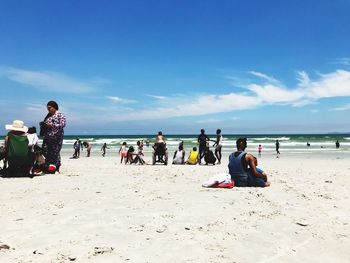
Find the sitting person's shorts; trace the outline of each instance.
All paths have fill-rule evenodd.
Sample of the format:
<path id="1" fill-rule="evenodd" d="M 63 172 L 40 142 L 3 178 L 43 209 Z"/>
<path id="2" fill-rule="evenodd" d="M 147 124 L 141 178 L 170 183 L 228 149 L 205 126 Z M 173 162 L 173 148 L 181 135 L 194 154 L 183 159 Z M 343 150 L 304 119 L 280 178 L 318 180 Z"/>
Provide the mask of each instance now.
<path id="1" fill-rule="evenodd" d="M 265 182 L 263 178 L 257 177 L 253 175 L 249 172 L 248 175 L 248 186 L 253 187 L 265 187 Z"/>

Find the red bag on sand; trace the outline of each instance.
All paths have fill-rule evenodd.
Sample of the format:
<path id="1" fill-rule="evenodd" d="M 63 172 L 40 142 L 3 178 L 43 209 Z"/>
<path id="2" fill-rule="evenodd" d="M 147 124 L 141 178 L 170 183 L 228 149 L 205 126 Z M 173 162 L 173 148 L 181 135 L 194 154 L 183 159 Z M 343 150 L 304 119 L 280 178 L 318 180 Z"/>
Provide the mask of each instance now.
<path id="1" fill-rule="evenodd" d="M 229 181 L 231 182 L 224 182 L 217 184 L 212 187 L 216 188 L 228 188 L 230 189 L 234 187 L 234 180 Z"/>

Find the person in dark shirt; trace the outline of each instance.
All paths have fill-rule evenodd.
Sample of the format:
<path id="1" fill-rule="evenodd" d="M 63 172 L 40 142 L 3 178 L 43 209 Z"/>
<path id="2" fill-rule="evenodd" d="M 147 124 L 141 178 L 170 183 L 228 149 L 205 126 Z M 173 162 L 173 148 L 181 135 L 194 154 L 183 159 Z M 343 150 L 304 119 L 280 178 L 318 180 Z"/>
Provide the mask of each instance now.
<path id="1" fill-rule="evenodd" d="M 200 135 L 198 135 L 199 152 L 198 163 L 201 164 L 201 160 L 204 156 L 204 151 L 207 146 L 208 148 L 209 137 L 205 134 L 205 130 L 203 129 L 201 129 L 201 131 Z"/>

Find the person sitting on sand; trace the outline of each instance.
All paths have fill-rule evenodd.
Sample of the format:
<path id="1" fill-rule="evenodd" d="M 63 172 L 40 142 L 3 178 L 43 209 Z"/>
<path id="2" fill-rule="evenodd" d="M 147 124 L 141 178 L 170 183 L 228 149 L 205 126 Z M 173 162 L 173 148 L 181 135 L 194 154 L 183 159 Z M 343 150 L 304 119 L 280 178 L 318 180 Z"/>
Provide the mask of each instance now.
<path id="1" fill-rule="evenodd" d="M 184 164 L 185 162 L 184 157 L 185 159 L 185 152 L 183 148 L 183 146 L 184 145 L 180 144 L 178 150 L 175 151 L 173 159 L 173 164 Z"/>
<path id="2" fill-rule="evenodd" d="M 158 147 L 163 147 L 165 151 L 166 149 L 166 145 L 165 138 L 161 131 L 159 131 L 156 137 L 156 139 L 154 147 L 156 149 Z"/>
<path id="3" fill-rule="evenodd" d="M 263 176 L 264 178 L 265 183 L 267 179 L 267 175 L 261 168 L 257 167 L 258 166 L 258 162 L 256 157 L 254 157 L 255 166 L 256 166 L 256 171 L 261 174 L 262 178 Z"/>
<path id="4" fill-rule="evenodd" d="M 198 158 L 199 154 L 196 147 L 193 147 L 193 149 L 190 153 L 188 158 L 186 162 L 186 164 L 194 165 L 198 163 Z"/>
<path id="5" fill-rule="evenodd" d="M 134 164 L 138 164 L 142 165 L 146 164 L 143 158 L 144 154 L 143 153 L 143 143 L 139 141 L 137 141 L 138 151 L 136 154 L 132 154 L 136 156 L 135 157 L 132 162 Z"/>
<path id="6" fill-rule="evenodd" d="M 205 163 L 206 165 L 210 164 L 215 165 L 216 159 L 213 152 L 208 148 L 210 147 L 206 147 L 204 150 L 204 157 Z"/>
<path id="7" fill-rule="evenodd" d="M 229 155 L 229 162 L 228 166 L 230 175 L 231 175 L 231 179 L 235 181 L 235 186 L 240 187 L 245 187 L 249 186 L 258 187 L 266 187 L 271 185 L 267 180 L 266 174 L 259 173 L 256 168 L 256 161 L 254 156 L 250 154 L 245 152 L 247 145 L 247 138 L 240 138 L 236 141 L 237 151 Z"/>
<path id="8" fill-rule="evenodd" d="M 133 146 L 130 146 L 128 149 L 126 157 L 126 161 L 125 164 L 130 163 L 128 164 L 132 164 L 134 160 L 134 154 L 135 156 L 134 152 L 135 150 Z"/>

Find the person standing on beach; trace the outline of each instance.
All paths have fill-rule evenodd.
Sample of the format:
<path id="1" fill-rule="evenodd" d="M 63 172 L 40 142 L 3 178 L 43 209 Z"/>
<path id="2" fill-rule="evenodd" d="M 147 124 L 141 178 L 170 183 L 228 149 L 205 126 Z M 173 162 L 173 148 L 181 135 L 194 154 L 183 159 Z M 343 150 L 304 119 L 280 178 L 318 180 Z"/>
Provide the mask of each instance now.
<path id="1" fill-rule="evenodd" d="M 45 158 L 45 164 L 44 169 L 48 171 L 49 165 L 54 165 L 56 168 L 58 172 L 61 165 L 61 158 L 60 153 L 63 143 L 64 129 L 66 125 L 66 119 L 63 113 L 59 112 L 59 108 L 58 104 L 54 101 L 49 101 L 47 104 L 48 113 L 44 119 L 40 124 L 41 129 L 40 134 L 43 137 L 42 152 Z"/>
<path id="2" fill-rule="evenodd" d="M 262 146 L 263 145 L 259 144 L 258 149 L 258 156 L 261 157 L 262 150 Z"/>
<path id="3" fill-rule="evenodd" d="M 127 150 L 128 152 L 127 143 L 125 142 L 123 142 L 121 147 L 120 147 L 119 151 L 118 151 L 121 156 L 121 160 L 120 163 L 124 162 L 123 161 L 123 159 L 126 165 L 127 159 Z"/>
<path id="4" fill-rule="evenodd" d="M 217 129 L 216 134 L 216 140 L 214 144 L 213 143 L 213 147 L 215 147 L 215 155 L 218 161 L 218 165 L 219 164 L 221 163 L 222 153 L 221 155 L 222 145 L 222 139 L 223 137 L 221 133 L 221 129 Z"/>
<path id="5" fill-rule="evenodd" d="M 339 149 L 340 148 L 340 144 L 338 139 L 335 144 L 336 144 L 336 149 Z"/>
<path id="6" fill-rule="evenodd" d="M 209 137 L 205 134 L 205 130 L 203 129 L 201 129 L 201 131 L 200 135 L 198 135 L 199 150 L 198 163 L 199 164 L 201 164 L 201 161 L 204 156 L 204 151 L 207 146 L 207 145 L 209 141 Z"/>
<path id="7" fill-rule="evenodd" d="M 105 157 L 106 151 L 106 149 L 110 149 L 108 148 L 106 143 L 104 143 L 101 149 L 102 153 L 103 151 L 102 156 Z"/>
<path id="8" fill-rule="evenodd" d="M 276 145 L 276 150 L 277 156 L 278 158 L 280 153 L 279 150 L 280 145 L 279 140 L 276 140 L 275 147 Z"/>
<path id="9" fill-rule="evenodd" d="M 73 158 L 79 158 L 80 156 L 80 151 L 82 148 L 82 143 L 79 138 L 77 138 L 73 146 L 74 150 Z"/>

